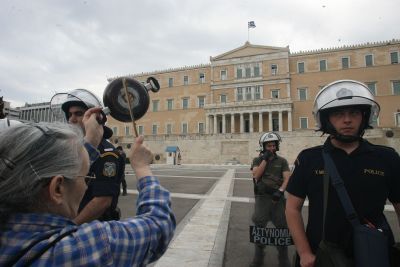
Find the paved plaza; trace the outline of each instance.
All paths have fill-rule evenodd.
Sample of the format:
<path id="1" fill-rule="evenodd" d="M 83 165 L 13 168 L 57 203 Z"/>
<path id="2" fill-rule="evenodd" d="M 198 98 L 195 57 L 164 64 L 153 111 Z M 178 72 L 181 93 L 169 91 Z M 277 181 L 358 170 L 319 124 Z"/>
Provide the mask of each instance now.
<path id="1" fill-rule="evenodd" d="M 175 235 L 163 257 L 151 266 L 162 267 L 191 266 L 198 267 L 215 266 L 244 267 L 249 265 L 252 259 L 254 251 L 253 244 L 249 242 L 249 226 L 252 225 L 251 218 L 254 204 L 253 187 L 249 166 L 237 165 L 152 165 L 153 172 L 159 179 L 162 185 L 170 191 L 172 196 L 172 206 L 177 222 L 177 227 Z M 137 191 L 136 186 L 136 179 L 131 168 L 127 164 L 126 169 L 126 178 L 128 186 L 128 196 L 120 196 L 119 203 L 123 218 L 130 217 L 135 215 Z M 395 236 L 399 242 L 400 232 L 399 227 L 392 205 L 387 205 L 385 213 L 394 231 Z M 267 246 L 264 266 L 279 266 L 275 247 Z M 294 246 L 289 246 L 290 259 L 295 252 Z M 306 218 L 307 210 L 305 206 L 303 214 Z"/>

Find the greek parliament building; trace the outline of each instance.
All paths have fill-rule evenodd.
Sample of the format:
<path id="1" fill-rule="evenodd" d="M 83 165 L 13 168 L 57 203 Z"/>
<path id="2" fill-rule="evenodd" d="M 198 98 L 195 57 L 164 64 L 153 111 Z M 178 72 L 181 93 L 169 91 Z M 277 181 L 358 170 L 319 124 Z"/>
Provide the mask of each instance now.
<path id="1" fill-rule="evenodd" d="M 288 47 L 277 47 L 254 45 L 247 42 L 242 46 L 219 55 L 210 57 L 209 64 L 136 74 L 130 76 L 143 82 L 150 76 L 157 78 L 161 87 L 158 93 L 150 93 L 150 105 L 147 114 L 137 122 L 138 133 L 143 135 L 161 157 L 167 156 L 164 150 L 167 146 L 178 146 L 182 155 L 182 162 L 193 163 L 223 163 L 236 161 L 248 164 L 257 153 L 259 136 L 266 131 L 278 131 L 283 138 L 281 153 L 285 154 L 289 160 L 294 160 L 298 152 L 305 147 L 322 143 L 326 138 L 315 132 L 315 122 L 312 115 L 313 101 L 317 93 L 324 85 L 339 79 L 352 79 L 364 82 L 375 96 L 381 107 L 380 115 L 375 121 L 376 129 L 366 134 L 382 143 L 399 148 L 396 138 L 399 134 L 400 118 L 400 67 L 399 63 L 400 39 L 382 42 L 361 44 L 292 53 Z M 125 145 L 133 140 L 132 124 L 118 122 L 112 119 L 108 122 L 114 133 L 113 141 Z M 394 139 L 388 143 L 389 138 Z"/>

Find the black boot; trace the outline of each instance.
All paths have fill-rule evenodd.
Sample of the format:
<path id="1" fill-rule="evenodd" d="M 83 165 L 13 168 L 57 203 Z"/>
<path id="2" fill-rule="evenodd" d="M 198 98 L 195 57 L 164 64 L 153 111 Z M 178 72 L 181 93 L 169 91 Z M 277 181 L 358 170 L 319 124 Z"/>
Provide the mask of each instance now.
<path id="1" fill-rule="evenodd" d="M 288 249 L 285 245 L 284 247 L 277 247 L 278 251 L 278 255 L 279 267 L 289 267 L 291 266 L 288 254 Z"/>
<path id="2" fill-rule="evenodd" d="M 259 267 L 263 266 L 264 258 L 264 246 L 256 245 L 255 246 L 255 252 L 253 260 L 250 265 L 250 267 Z"/>

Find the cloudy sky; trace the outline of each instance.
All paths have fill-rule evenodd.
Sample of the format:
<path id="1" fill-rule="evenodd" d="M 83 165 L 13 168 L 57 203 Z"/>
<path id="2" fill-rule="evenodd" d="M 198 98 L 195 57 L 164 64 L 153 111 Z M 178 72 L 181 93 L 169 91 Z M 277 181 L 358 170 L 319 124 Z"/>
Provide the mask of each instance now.
<path id="1" fill-rule="evenodd" d="M 254 44 L 286 47 L 288 44 L 292 52 L 345 45 L 388 40 L 400 38 L 400 17 L 398 13 L 400 4 L 398 0 L 245 0 L 84 0 L 0 0 L 0 95 L 14 107 L 29 103 L 48 101 L 55 92 L 64 92 L 76 88 L 87 88 L 101 97 L 107 82 L 107 78 L 150 71 L 208 63 L 210 56 L 215 56 L 236 48 L 244 44 L 248 38 L 247 21 L 255 21 L 256 28 L 250 30 L 250 42 Z"/>

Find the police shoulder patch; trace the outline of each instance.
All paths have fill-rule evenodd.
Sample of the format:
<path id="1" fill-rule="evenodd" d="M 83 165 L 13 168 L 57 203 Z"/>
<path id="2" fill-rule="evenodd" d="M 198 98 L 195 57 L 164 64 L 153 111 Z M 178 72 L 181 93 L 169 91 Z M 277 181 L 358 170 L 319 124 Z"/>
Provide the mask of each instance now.
<path id="1" fill-rule="evenodd" d="M 103 172 L 103 176 L 108 177 L 112 177 L 116 175 L 116 164 L 113 162 L 105 162 L 104 164 L 102 174 Z"/>

